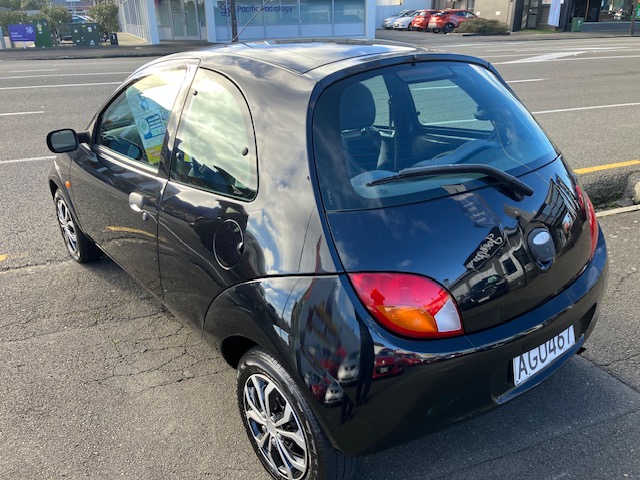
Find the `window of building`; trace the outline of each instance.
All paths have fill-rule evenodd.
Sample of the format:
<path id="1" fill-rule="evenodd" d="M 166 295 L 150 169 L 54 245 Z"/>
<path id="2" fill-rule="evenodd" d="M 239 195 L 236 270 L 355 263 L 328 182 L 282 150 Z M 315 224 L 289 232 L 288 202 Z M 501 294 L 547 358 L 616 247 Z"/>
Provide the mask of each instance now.
<path id="1" fill-rule="evenodd" d="M 364 0 L 334 0 L 334 23 L 360 23 L 365 21 L 365 5 Z"/>
<path id="2" fill-rule="evenodd" d="M 300 21 L 304 24 L 319 24 L 332 23 L 333 19 L 332 2 L 331 0 L 300 0 Z"/>

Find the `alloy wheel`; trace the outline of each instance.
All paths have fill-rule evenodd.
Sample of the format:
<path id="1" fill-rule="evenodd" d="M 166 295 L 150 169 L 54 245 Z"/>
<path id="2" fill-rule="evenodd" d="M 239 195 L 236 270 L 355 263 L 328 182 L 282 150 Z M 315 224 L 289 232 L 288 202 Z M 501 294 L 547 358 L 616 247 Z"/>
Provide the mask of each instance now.
<path id="1" fill-rule="evenodd" d="M 72 256 L 78 256 L 79 253 L 78 248 L 78 244 L 75 224 L 69 208 L 63 199 L 58 198 L 56 204 L 57 217 L 64 239 L 66 245 L 69 252 Z"/>
<path id="2" fill-rule="evenodd" d="M 243 391 L 244 402 L 244 412 L 254 441 L 267 462 L 282 478 L 290 480 L 298 480 L 305 476 L 308 466 L 308 447 L 306 437 L 302 429 L 301 422 L 288 399 L 276 383 L 265 375 L 255 373 L 246 380 Z"/>

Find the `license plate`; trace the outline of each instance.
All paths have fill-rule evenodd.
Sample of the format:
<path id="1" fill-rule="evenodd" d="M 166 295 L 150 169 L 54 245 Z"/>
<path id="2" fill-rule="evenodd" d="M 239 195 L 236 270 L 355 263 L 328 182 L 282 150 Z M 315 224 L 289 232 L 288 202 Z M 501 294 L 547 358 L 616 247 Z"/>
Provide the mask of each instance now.
<path id="1" fill-rule="evenodd" d="M 573 325 L 541 345 L 513 359 L 514 385 L 518 386 L 550 364 L 575 344 L 575 334 Z"/>
<path id="2" fill-rule="evenodd" d="M 386 373 L 389 369 L 389 367 L 381 367 L 379 370 L 380 373 Z"/>

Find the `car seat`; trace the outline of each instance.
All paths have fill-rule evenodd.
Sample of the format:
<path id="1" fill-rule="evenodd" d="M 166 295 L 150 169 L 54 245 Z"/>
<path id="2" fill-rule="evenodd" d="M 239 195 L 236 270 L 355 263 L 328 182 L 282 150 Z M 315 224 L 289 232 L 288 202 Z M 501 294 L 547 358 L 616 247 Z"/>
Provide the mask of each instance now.
<path id="1" fill-rule="evenodd" d="M 373 96 L 370 90 L 360 82 L 346 88 L 342 93 L 340 105 L 340 127 L 343 147 L 347 157 L 347 169 L 350 178 L 367 171 L 376 170 L 380 154 L 381 142 L 381 135 L 374 125 L 376 114 L 376 108 Z"/>

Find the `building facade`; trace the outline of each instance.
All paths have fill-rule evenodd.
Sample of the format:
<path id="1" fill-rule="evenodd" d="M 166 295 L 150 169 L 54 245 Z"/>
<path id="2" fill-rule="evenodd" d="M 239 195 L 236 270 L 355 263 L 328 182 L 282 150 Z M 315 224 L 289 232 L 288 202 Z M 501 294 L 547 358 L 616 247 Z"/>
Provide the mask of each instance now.
<path id="1" fill-rule="evenodd" d="M 375 0 L 260 0 L 235 0 L 234 10 L 239 41 L 280 38 L 348 37 L 357 38 L 375 38 Z M 151 44 L 169 40 L 199 40 L 224 43 L 232 40 L 231 3 L 225 0 L 122 0 L 120 8 L 121 26 L 123 30 L 144 39 Z"/>

